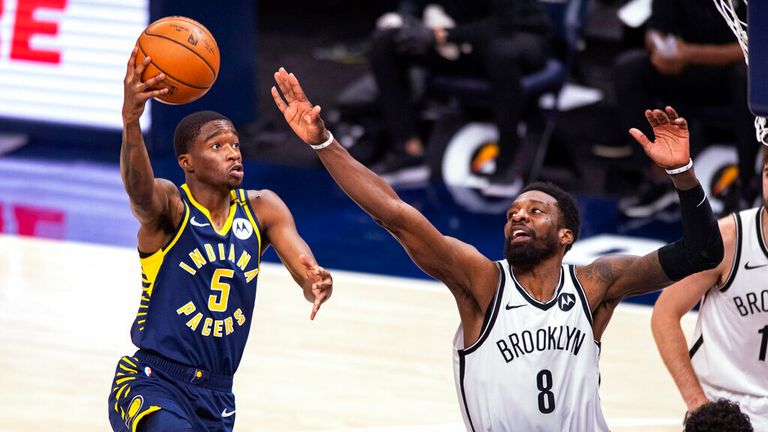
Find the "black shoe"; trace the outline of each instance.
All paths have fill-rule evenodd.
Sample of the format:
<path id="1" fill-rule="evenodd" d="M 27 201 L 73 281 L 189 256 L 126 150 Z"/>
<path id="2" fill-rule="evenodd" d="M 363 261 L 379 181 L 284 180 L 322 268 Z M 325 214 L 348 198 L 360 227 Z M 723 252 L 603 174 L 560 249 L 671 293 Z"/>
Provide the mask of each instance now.
<path id="1" fill-rule="evenodd" d="M 430 173 L 429 167 L 425 165 L 423 156 L 415 156 L 399 153 L 386 155 L 382 162 L 370 168 L 375 172 L 383 179 L 392 185 L 423 183 L 429 179 Z"/>
<path id="2" fill-rule="evenodd" d="M 523 186 L 523 182 L 522 177 L 512 170 L 505 170 L 503 171 L 494 173 L 488 180 L 488 184 L 483 188 L 482 193 L 484 195 L 493 197 L 510 198 L 516 197 L 519 193 Z"/>
<path id="3" fill-rule="evenodd" d="M 618 210 L 624 215 L 630 218 L 644 218 L 649 217 L 665 209 L 670 206 L 679 202 L 677 193 L 670 184 L 663 182 L 656 183 L 652 182 L 646 182 L 641 185 L 638 194 L 620 199 L 618 203 Z"/>

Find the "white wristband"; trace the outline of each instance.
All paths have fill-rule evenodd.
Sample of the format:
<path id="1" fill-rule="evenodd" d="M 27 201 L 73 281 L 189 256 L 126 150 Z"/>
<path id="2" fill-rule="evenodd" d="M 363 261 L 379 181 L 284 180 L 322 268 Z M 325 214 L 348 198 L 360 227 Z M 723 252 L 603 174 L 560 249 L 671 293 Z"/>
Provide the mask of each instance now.
<path id="1" fill-rule="evenodd" d="M 685 166 L 673 169 L 665 169 L 666 173 L 670 175 L 674 175 L 679 174 L 685 172 L 689 170 L 693 167 L 693 163 L 692 159 L 689 159 L 689 161 Z"/>
<path id="2" fill-rule="evenodd" d="M 320 144 L 316 145 L 314 145 L 310 144 L 310 147 L 315 150 L 320 150 L 325 148 L 332 144 L 334 137 L 330 131 L 328 131 L 329 135 L 329 138 L 324 142 Z"/>

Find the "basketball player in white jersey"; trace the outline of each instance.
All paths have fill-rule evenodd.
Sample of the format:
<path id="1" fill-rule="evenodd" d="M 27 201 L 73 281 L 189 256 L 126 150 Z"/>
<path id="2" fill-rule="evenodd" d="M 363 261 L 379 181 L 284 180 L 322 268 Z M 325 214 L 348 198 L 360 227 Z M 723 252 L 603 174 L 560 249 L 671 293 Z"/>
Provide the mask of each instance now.
<path id="1" fill-rule="evenodd" d="M 584 267 L 563 265 L 563 256 L 578 237 L 579 218 L 576 204 L 570 196 L 554 185 L 541 183 L 527 186 L 510 206 L 504 231 L 506 259 L 493 262 L 470 245 L 442 234 L 418 211 L 401 200 L 387 183 L 351 157 L 324 127 L 319 106 L 313 106 L 304 94 L 295 76 L 281 69 L 274 75 L 281 92 L 272 87 L 274 101 L 295 133 L 315 149 L 322 162 L 345 193 L 398 239 L 416 264 L 428 274 L 445 283 L 456 299 L 461 322 L 456 338 L 455 362 L 457 391 L 467 431 L 608 431 L 598 397 L 599 375 L 598 367 L 599 341 L 616 305 L 626 296 L 654 291 L 697 271 L 713 267 L 722 260 L 722 243 L 714 216 L 690 165 L 687 124 L 673 109 L 646 111 L 646 117 L 655 130 L 656 142 L 651 142 L 637 129 L 630 131 L 656 163 L 669 170 L 680 195 L 684 221 L 684 240 L 644 256 L 606 256 Z"/>
<path id="2" fill-rule="evenodd" d="M 763 152 L 763 202 L 761 206 L 730 215 L 721 219 L 719 225 L 724 244 L 725 252 L 723 261 L 713 269 L 696 274 L 677 282 L 662 293 L 655 306 L 652 321 L 652 329 L 660 353 L 678 388 L 690 413 L 708 401 L 724 398 L 736 401 L 749 416 L 756 431 L 768 431 L 768 313 L 768 209 L 768 146 Z M 692 343 L 689 352 L 680 324 L 681 317 L 699 303 L 700 309 Z"/>

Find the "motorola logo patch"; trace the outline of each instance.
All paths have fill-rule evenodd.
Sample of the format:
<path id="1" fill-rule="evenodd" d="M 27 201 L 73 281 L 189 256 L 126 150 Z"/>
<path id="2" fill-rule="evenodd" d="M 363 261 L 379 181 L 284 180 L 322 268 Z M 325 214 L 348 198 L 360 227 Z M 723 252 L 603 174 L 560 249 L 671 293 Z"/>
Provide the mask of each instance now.
<path id="1" fill-rule="evenodd" d="M 253 228 L 251 224 L 247 219 L 241 218 L 236 218 L 233 222 L 233 226 L 232 228 L 236 237 L 239 239 L 244 240 L 250 238 L 253 233 Z"/>
<path id="2" fill-rule="evenodd" d="M 557 300 L 559 308 L 563 311 L 566 312 L 572 309 L 575 304 L 575 295 L 568 293 L 562 293 L 558 296 L 558 300 Z"/>

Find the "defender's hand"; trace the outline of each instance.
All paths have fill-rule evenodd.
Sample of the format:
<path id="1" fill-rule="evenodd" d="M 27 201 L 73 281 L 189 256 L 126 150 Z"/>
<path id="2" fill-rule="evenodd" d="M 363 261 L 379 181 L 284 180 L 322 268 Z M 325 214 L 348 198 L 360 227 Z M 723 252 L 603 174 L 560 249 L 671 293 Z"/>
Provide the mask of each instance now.
<path id="1" fill-rule="evenodd" d="M 655 139 L 652 143 L 641 131 L 635 128 L 630 129 L 629 133 L 643 148 L 645 152 L 656 164 L 665 169 L 672 169 L 685 166 L 690 161 L 689 135 L 687 121 L 678 115 L 672 107 L 667 106 L 664 111 L 657 109 L 644 111 L 646 118 L 653 129 Z"/>
<path id="2" fill-rule="evenodd" d="M 124 96 L 122 112 L 123 120 L 127 123 L 138 120 L 143 113 L 147 102 L 150 98 L 156 97 L 167 93 L 169 88 L 164 88 L 157 90 L 150 90 L 150 88 L 161 82 L 165 79 L 165 75 L 161 73 L 142 83 L 141 77 L 147 65 L 152 61 L 148 55 L 138 66 L 136 63 L 138 48 L 135 46 L 127 63 L 127 69 L 124 81 Z"/>
<path id="3" fill-rule="evenodd" d="M 330 298 L 333 290 L 333 283 L 331 275 L 327 270 L 315 264 L 312 264 L 305 255 L 300 255 L 299 258 L 306 271 L 305 278 L 306 278 L 305 287 L 309 287 L 314 297 L 313 309 L 309 318 L 313 321 L 321 305 Z"/>
<path id="4" fill-rule="evenodd" d="M 275 86 L 271 88 L 273 99 L 289 125 L 300 139 L 311 146 L 320 144 L 330 138 L 320 115 L 321 106 L 314 106 L 307 98 L 294 74 L 287 72 L 282 66 L 273 76 L 283 96 L 282 97 Z"/>

